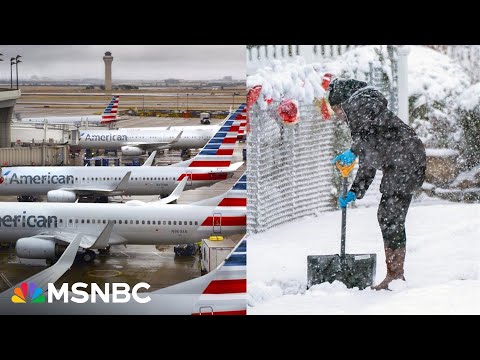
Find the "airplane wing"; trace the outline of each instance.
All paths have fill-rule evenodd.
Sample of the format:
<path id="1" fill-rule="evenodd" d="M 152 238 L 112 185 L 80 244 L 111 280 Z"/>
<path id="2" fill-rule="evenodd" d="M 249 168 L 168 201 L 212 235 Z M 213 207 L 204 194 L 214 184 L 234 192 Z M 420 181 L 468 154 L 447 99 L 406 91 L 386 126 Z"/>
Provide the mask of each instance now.
<path id="1" fill-rule="evenodd" d="M 82 238 L 82 234 L 77 234 L 73 240 L 55 264 L 23 281 L 28 283 L 33 282 L 37 287 L 42 288 L 43 292 L 47 291 L 48 283 L 54 283 L 67 271 L 68 271 L 73 263 Z M 0 297 L 9 297 L 13 295 L 13 289 L 20 287 L 21 283 L 18 283 L 0 294 Z"/>
<path id="2" fill-rule="evenodd" d="M 128 190 L 128 182 L 132 171 L 128 171 L 124 176 L 118 185 L 114 189 L 100 188 L 91 187 L 73 188 L 75 187 L 67 188 L 62 188 L 58 190 L 61 190 L 73 192 L 79 194 L 86 194 L 95 193 L 101 195 L 108 195 L 110 196 L 122 194 L 124 191 Z"/>
<path id="3" fill-rule="evenodd" d="M 109 243 L 109 241 L 112 231 L 114 225 L 113 221 L 109 221 L 98 237 L 90 235 L 84 234 L 80 234 L 75 232 L 63 231 L 52 231 L 46 232 L 33 236 L 33 238 L 53 240 L 57 242 L 70 243 L 74 242 L 76 238 L 80 235 L 80 240 L 79 247 L 86 249 L 103 249 L 107 247 Z"/>

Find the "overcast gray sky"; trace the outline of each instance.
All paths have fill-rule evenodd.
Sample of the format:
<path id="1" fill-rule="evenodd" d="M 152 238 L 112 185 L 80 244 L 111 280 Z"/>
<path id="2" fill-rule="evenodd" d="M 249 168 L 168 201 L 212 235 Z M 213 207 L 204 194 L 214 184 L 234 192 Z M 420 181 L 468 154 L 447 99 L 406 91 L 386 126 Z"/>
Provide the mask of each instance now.
<path id="1" fill-rule="evenodd" d="M 10 78 L 10 58 L 20 54 L 22 62 L 19 66 L 19 79 L 29 79 L 33 76 L 61 79 L 104 78 L 104 64 L 102 58 L 106 51 L 111 51 L 114 58 L 112 66 L 112 79 L 139 80 L 158 80 L 168 78 L 197 79 L 216 79 L 231 75 L 236 79 L 246 79 L 246 50 L 244 45 L 17 45 L 0 45 L 0 51 L 3 55 L 4 62 L 0 62 L 0 78 Z"/>

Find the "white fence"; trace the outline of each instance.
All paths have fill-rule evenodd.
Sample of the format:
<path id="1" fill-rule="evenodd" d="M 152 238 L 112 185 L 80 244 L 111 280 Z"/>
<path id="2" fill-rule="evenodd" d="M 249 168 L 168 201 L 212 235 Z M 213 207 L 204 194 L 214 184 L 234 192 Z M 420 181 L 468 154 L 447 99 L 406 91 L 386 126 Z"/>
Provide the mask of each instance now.
<path id="1" fill-rule="evenodd" d="M 247 49 L 247 74 L 252 74 L 259 68 L 263 67 L 269 63 L 272 59 L 291 59 L 301 55 L 305 59 L 307 63 L 320 61 L 327 58 L 333 58 L 344 53 L 357 45 L 260 45 L 260 46 Z"/>

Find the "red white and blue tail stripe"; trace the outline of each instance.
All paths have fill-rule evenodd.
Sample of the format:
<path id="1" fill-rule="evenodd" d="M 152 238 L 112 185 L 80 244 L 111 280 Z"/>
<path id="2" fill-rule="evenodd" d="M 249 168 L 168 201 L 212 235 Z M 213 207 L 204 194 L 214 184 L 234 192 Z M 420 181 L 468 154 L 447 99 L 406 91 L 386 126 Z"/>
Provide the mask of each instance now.
<path id="1" fill-rule="evenodd" d="M 215 206 L 218 208 L 224 208 L 222 209 L 218 209 L 221 213 L 223 209 L 224 210 L 229 210 L 226 208 L 242 207 L 246 207 L 247 193 L 247 178 L 245 172 L 237 181 L 230 190 L 221 195 L 206 199 L 202 200 L 192 203 L 192 205 L 209 206 Z"/>
<path id="2" fill-rule="evenodd" d="M 231 189 L 227 192 L 222 200 L 218 203 L 217 207 L 234 207 L 241 206 L 246 207 L 247 205 L 246 200 L 247 202 L 247 195 L 246 191 L 247 181 L 246 174 L 243 174 Z"/>
<path id="3" fill-rule="evenodd" d="M 246 104 L 241 104 L 239 108 L 229 115 L 218 131 L 209 141 L 205 146 L 189 165 L 188 167 L 229 167 L 232 161 L 235 144 L 236 143 L 240 127 L 245 120 L 241 120 L 244 115 L 244 109 L 246 108 Z"/>
<path id="4" fill-rule="evenodd" d="M 239 117 L 240 120 L 242 121 L 239 129 L 238 138 L 240 140 L 244 139 L 246 135 L 247 117 L 247 110 L 246 106 L 245 106 L 242 111 L 242 113 Z"/>
<path id="5" fill-rule="evenodd" d="M 211 198 L 192 203 L 192 205 L 209 206 L 215 206 L 214 212 L 203 221 L 198 230 L 209 234 L 215 227 L 220 228 L 222 233 L 231 234 L 241 233 L 246 231 L 246 213 L 247 195 L 246 186 L 247 186 L 245 173 L 243 174 L 229 191 L 221 195 Z"/>
<path id="6" fill-rule="evenodd" d="M 119 97 L 118 95 L 113 95 L 112 99 L 105 109 L 102 115 L 102 119 L 101 123 L 103 124 L 115 121 L 117 120 L 118 111 Z"/>
<path id="7" fill-rule="evenodd" d="M 202 309 L 202 311 L 194 312 L 191 315 L 246 315 L 247 311 L 247 287 L 246 278 L 247 242 L 244 237 L 237 245 L 221 265 L 214 270 L 214 275 L 210 281 L 195 305 L 194 309 Z"/>

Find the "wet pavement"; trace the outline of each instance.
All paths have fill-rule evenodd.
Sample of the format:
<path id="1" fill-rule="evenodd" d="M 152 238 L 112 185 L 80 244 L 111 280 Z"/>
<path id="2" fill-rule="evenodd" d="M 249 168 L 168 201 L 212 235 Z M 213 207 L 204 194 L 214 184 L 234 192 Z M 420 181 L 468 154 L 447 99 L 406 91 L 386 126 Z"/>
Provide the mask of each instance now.
<path id="1" fill-rule="evenodd" d="M 95 283 L 102 285 L 106 283 L 119 282 L 128 283 L 131 287 L 140 282 L 145 282 L 151 285 L 149 292 L 158 289 L 195 278 L 201 275 L 200 270 L 200 262 L 198 253 L 193 256 L 175 256 L 172 246 L 159 247 L 144 245 L 113 246 L 110 250 L 110 254 L 98 254 L 95 261 L 88 265 L 79 259 L 75 261 L 71 269 L 64 274 L 55 284 L 67 283 L 71 284 L 76 282 Z M 20 263 L 14 253 L 14 249 L 2 248 L 0 252 L 0 293 L 6 290 L 12 285 L 18 283 L 43 270 L 47 266 L 38 266 Z"/>

